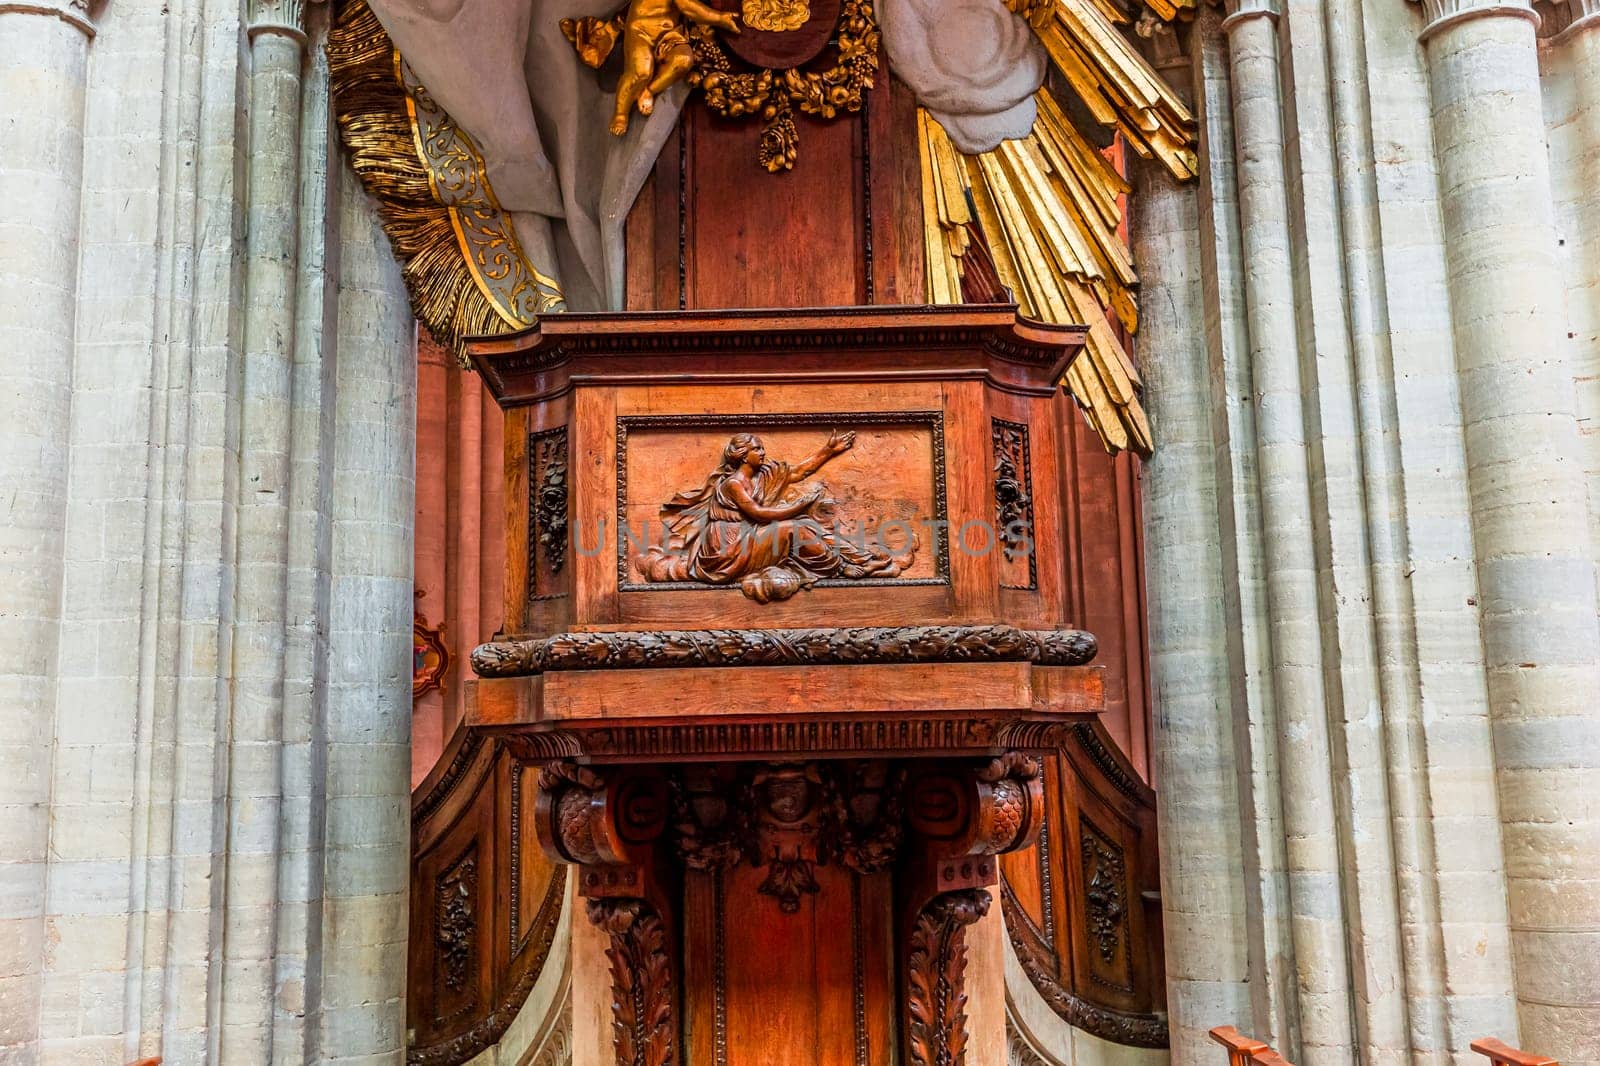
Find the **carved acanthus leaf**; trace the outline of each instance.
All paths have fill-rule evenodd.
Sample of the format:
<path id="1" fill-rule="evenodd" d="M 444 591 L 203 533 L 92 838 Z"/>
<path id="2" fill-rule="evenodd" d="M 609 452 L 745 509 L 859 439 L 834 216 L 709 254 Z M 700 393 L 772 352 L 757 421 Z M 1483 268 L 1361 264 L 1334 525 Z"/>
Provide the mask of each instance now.
<path id="1" fill-rule="evenodd" d="M 588 899 L 587 908 L 590 921 L 608 935 L 610 943 L 606 951 L 612 977 L 614 1050 L 616 1066 L 668 1066 L 676 1061 L 673 1027 L 672 972 L 665 926 L 660 917 L 642 900 L 628 898 Z"/>
<path id="2" fill-rule="evenodd" d="M 970 889 L 937 895 L 921 912 L 912 931 L 906 961 L 909 1060 L 912 1066 L 947 1066 L 964 1061 L 967 1036 L 966 1029 L 964 977 L 966 963 L 965 928 L 986 915 L 991 898 L 986 890 Z"/>

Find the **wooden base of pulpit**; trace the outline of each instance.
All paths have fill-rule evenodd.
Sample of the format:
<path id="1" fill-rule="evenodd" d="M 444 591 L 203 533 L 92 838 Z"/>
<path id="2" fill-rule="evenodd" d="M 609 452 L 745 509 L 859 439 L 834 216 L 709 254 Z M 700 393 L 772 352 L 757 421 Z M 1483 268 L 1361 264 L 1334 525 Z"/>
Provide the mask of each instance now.
<path id="1" fill-rule="evenodd" d="M 553 316 L 526 333 L 473 343 L 473 361 L 507 413 L 508 635 L 476 649 L 469 726 L 495 732 L 519 760 L 541 762 L 535 823 L 544 850 L 576 868 L 589 919 L 608 935 L 616 1062 L 625 1064 L 962 1063 L 966 1044 L 964 929 L 985 917 L 1001 853 L 1031 845 L 1043 824 L 1046 782 L 1037 757 L 1102 707 L 1094 639 L 1067 619 L 1060 501 L 1062 438 L 1051 403 L 1083 332 L 1021 321 L 1009 307 Z"/>

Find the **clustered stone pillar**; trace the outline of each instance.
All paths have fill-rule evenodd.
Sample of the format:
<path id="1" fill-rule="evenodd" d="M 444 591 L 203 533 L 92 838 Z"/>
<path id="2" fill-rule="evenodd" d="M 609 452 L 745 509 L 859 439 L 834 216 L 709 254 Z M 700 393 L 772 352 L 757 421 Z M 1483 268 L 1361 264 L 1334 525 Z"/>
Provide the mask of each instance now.
<path id="1" fill-rule="evenodd" d="M 229 750 L 229 824 L 223 978 L 231 991 L 222 998 L 221 1058 L 232 1064 L 272 1062 L 276 973 L 278 877 L 282 836 L 285 658 L 287 634 L 292 379 L 298 265 L 300 109 L 304 36 L 299 2 L 264 0 L 253 5 L 249 29 L 249 175 L 247 188 L 239 514 L 232 734 Z"/>
<path id="2" fill-rule="evenodd" d="M 5 161 L 0 168 L 0 349 L 6 361 L 0 393 L 0 471 L 4 471 L 4 506 L 0 508 L 0 649 L 0 839 L 0 1060 L 26 1059 L 38 1035 L 49 831 L 50 779 L 65 531 L 86 66 L 93 27 L 84 8 L 67 0 L 0 0 L 0 130 L 6 131 Z"/>
<path id="3" fill-rule="evenodd" d="M 1283 105 L 1277 26 L 1280 14 L 1276 0 L 1232 0 L 1223 28 L 1229 42 L 1249 358 L 1255 396 L 1258 464 L 1276 726 L 1300 1025 L 1299 1047 L 1286 1049 L 1303 1066 L 1345 1066 L 1353 1054 L 1350 987 L 1336 809 L 1333 800 L 1331 746 L 1325 701 L 1309 464 L 1293 272 Z"/>
<path id="4" fill-rule="evenodd" d="M 1518 1008 L 1523 1042 L 1566 1063 L 1600 1062 L 1600 804 L 1600 628 L 1575 412 L 1575 393 L 1563 318 L 1564 281 L 1558 256 L 1536 52 L 1536 15 L 1529 1 L 1426 0 L 1423 41 L 1428 67 L 1457 361 L 1506 863 Z"/>
<path id="5" fill-rule="evenodd" d="M 1162 168 L 1145 164 L 1134 171 L 1132 243 L 1140 274 L 1142 312 L 1136 352 L 1146 384 L 1146 403 L 1160 446 L 1143 468 L 1145 558 L 1153 696 L 1158 715 L 1152 738 L 1164 801 L 1159 806 L 1162 886 L 1171 1046 L 1175 1061 L 1202 1061 L 1215 1051 L 1206 1031 L 1224 1023 L 1251 1029 L 1242 868 L 1223 572 L 1206 339 L 1199 325 L 1203 318 L 1199 208 L 1195 184 L 1180 185 Z M 1188 62 L 1179 53 L 1159 68 L 1175 85 L 1188 78 Z M 1176 50 L 1170 29 L 1155 45 L 1163 51 Z"/>
<path id="6" fill-rule="evenodd" d="M 1600 410 L 1600 0 L 1566 0 L 1565 9 L 1571 19 L 1550 43 L 1543 62 L 1562 66 L 1562 80 L 1570 88 L 1571 128 L 1566 138 L 1567 187 L 1575 193 L 1574 202 L 1568 205 L 1568 254 L 1574 258 L 1569 276 L 1569 327 L 1575 337 L 1575 370 L 1580 389 L 1579 412 Z M 1591 488 L 1589 505 L 1591 535 L 1600 552 L 1600 490 L 1593 487 L 1600 483 L 1600 421 L 1591 414 L 1580 430 L 1586 450 L 1585 465 Z M 1556 162 L 1555 143 L 1552 137 L 1552 161 Z M 1567 94 L 1561 89 L 1554 90 L 1563 99 Z M 1547 104 L 1552 94 L 1547 84 Z"/>

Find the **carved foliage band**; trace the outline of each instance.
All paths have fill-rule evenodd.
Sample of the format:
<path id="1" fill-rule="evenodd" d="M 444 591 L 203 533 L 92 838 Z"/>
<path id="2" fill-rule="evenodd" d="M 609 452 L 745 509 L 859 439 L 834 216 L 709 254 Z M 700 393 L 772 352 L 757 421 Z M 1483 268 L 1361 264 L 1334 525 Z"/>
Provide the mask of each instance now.
<path id="1" fill-rule="evenodd" d="M 472 666 L 480 677 L 517 677 L 564 670 L 790 665 L 830 665 L 960 662 L 1031 662 L 1044 666 L 1075 666 L 1090 663 L 1098 649 L 1093 635 L 1080 630 L 1026 630 L 1004 625 L 951 625 L 947 626 L 851 627 L 804 629 L 637 631 L 560 633 L 544 639 L 494 641 L 479 646 L 472 654 Z"/>

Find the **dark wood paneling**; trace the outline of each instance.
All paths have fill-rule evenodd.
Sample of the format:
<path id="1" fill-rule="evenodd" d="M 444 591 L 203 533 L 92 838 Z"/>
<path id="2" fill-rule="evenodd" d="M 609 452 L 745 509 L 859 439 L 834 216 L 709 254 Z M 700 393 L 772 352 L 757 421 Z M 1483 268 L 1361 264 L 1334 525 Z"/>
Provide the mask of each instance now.
<path id="1" fill-rule="evenodd" d="M 525 1000 L 548 955 L 565 890 L 565 871 L 542 852 L 532 834 L 536 771 L 517 761 L 499 741 L 460 729 L 433 772 L 414 792 L 407 1008 L 410 1043 L 407 1060 L 415 1066 L 444 1066 L 464 1061 L 497 1041 Z"/>
<path id="2" fill-rule="evenodd" d="M 827 120 L 796 113 L 801 145 L 794 169 L 771 175 L 755 161 L 762 123 L 721 119 L 694 97 L 661 156 L 629 219 L 628 305 L 629 309 L 808 307 L 921 302 L 923 294 L 919 175 L 915 139 L 914 99 L 904 87 L 885 74 L 868 94 L 864 111 Z"/>

